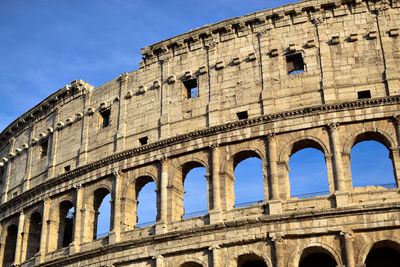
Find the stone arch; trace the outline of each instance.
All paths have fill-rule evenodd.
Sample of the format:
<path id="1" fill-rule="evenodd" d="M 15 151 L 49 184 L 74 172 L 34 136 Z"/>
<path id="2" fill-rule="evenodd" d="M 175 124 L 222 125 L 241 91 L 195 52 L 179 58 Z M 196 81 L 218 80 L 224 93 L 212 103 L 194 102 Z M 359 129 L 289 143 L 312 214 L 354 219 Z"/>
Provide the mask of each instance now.
<path id="1" fill-rule="evenodd" d="M 11 222 L 9 223 L 3 227 L 2 242 L 2 247 L 5 246 L 2 249 L 2 266 L 10 266 L 15 261 L 16 245 L 16 241 L 18 233 L 18 224 L 14 222 L 12 224 Z"/>
<path id="2" fill-rule="evenodd" d="M 399 159 L 398 152 L 393 151 L 393 148 L 396 147 L 396 143 L 393 137 L 388 133 L 380 129 L 374 128 L 369 129 L 363 129 L 359 131 L 355 131 L 350 134 L 346 139 L 343 145 L 342 150 L 343 157 L 344 167 L 346 174 L 347 179 L 346 186 L 352 190 L 353 190 L 353 177 L 351 169 L 351 152 L 354 146 L 364 141 L 375 141 L 381 144 L 386 147 L 389 153 L 389 158 L 392 164 L 392 168 L 395 182 L 397 183 L 397 186 L 399 186 L 398 182 L 399 176 L 398 172 L 396 169 L 396 163 Z"/>
<path id="3" fill-rule="evenodd" d="M 278 157 L 278 161 L 281 162 L 288 162 L 290 156 L 299 151 L 306 148 L 314 148 L 321 151 L 324 155 L 326 155 L 330 154 L 330 151 L 327 146 L 321 139 L 314 136 L 306 135 L 305 135 L 293 139 L 289 142 L 283 148 L 280 152 Z"/>
<path id="4" fill-rule="evenodd" d="M 83 235 L 83 242 L 89 242 L 97 238 L 98 217 L 99 213 L 98 210 L 104 199 L 110 193 L 112 203 L 110 213 L 110 232 L 113 228 L 113 221 L 114 213 L 113 215 L 114 206 L 113 208 L 114 200 L 113 202 L 114 197 L 111 182 L 107 180 L 100 181 L 101 182 L 89 187 L 85 189 L 83 205 Z"/>
<path id="5" fill-rule="evenodd" d="M 289 163 L 290 157 L 297 152 L 304 149 L 311 148 L 317 149 L 323 153 L 325 157 L 325 167 L 326 165 L 328 183 L 330 192 L 334 192 L 334 184 L 333 173 L 331 172 L 330 161 L 326 159 L 326 157 L 330 155 L 330 152 L 328 144 L 318 137 L 310 135 L 301 135 L 291 139 L 284 144 L 278 152 L 278 170 L 280 178 L 279 177 L 280 183 L 284 184 L 285 190 L 279 194 L 284 197 L 282 199 L 289 199 L 290 197 L 291 186 L 289 178 L 289 170 L 290 172 Z"/>
<path id="6" fill-rule="evenodd" d="M 366 240 L 363 240 L 364 242 L 357 255 L 357 260 L 356 264 L 363 264 L 366 260 L 367 257 L 369 253 L 376 245 L 380 246 L 383 244 L 387 244 L 390 246 L 392 246 L 400 249 L 400 238 L 398 238 L 393 235 L 389 237 L 391 238 L 387 238 L 385 237 L 372 239 L 370 242 L 366 242 Z"/>
<path id="7" fill-rule="evenodd" d="M 137 205 L 138 207 L 137 199 L 138 195 L 137 186 L 136 186 L 138 181 L 144 182 L 140 188 L 141 189 L 148 182 L 155 182 L 156 186 L 157 201 L 156 205 L 157 209 L 157 216 L 156 220 L 158 220 L 160 208 L 160 196 L 159 171 L 159 167 L 154 165 L 146 166 L 126 171 L 124 178 L 124 183 L 122 191 L 121 206 L 121 216 L 122 224 L 124 228 L 123 230 L 132 230 L 135 228 L 137 220 Z"/>
<path id="8" fill-rule="evenodd" d="M 32 258 L 38 251 L 39 253 L 42 227 L 43 218 L 41 212 L 36 209 L 32 211 L 29 215 L 27 232 L 26 245 L 26 254 L 25 258 L 28 259 Z"/>
<path id="9" fill-rule="evenodd" d="M 386 132 L 379 129 L 375 129 L 373 130 L 361 131 L 353 132 L 347 137 L 343 145 L 343 151 L 342 149 L 343 154 L 350 154 L 351 150 L 354 146 L 360 142 L 369 140 L 376 141 L 384 145 L 390 152 L 391 147 L 396 147 L 396 144 L 392 137 L 387 133 Z"/>
<path id="10" fill-rule="evenodd" d="M 197 258 L 191 257 L 185 257 L 183 261 L 179 266 L 182 267 L 196 267 L 198 266 L 207 267 L 207 264 L 201 260 Z"/>
<path id="11" fill-rule="evenodd" d="M 272 267 L 273 266 L 270 258 L 266 256 L 266 252 L 254 247 L 250 248 L 246 246 L 239 250 L 235 250 L 234 252 L 230 253 L 228 258 L 224 266 L 227 267 L 237 266 L 237 263 L 240 256 L 247 255 L 256 255 L 256 256 L 264 261 L 268 267 Z"/>
<path id="12" fill-rule="evenodd" d="M 338 252 L 334 249 L 328 245 L 320 242 L 310 242 L 295 248 L 291 254 L 289 255 L 286 267 L 298 267 L 303 253 L 306 249 L 314 249 L 317 251 L 324 251 L 329 255 L 336 261 L 337 265 L 343 265 L 343 263 L 339 252 Z"/>
<path id="13" fill-rule="evenodd" d="M 263 165 L 267 164 L 266 157 L 266 144 L 264 139 L 258 139 L 242 143 L 232 144 L 226 147 L 225 151 L 226 155 L 226 159 L 221 162 L 220 180 L 221 188 L 221 193 L 222 197 L 221 202 L 223 209 L 229 210 L 233 208 L 235 204 L 234 183 L 235 179 L 234 174 L 235 169 L 239 163 L 249 158 L 254 157 L 260 159 Z M 261 177 L 261 183 L 263 184 L 264 192 L 264 200 L 268 199 L 268 185 L 266 179 L 267 175 L 263 167 L 263 177 Z"/>
<path id="14" fill-rule="evenodd" d="M 51 222 L 47 225 L 49 234 L 48 236 L 56 237 L 58 238 L 48 238 L 47 243 L 48 243 L 47 250 L 52 251 L 64 247 L 63 244 L 68 240 L 64 240 L 64 236 L 69 236 L 70 233 L 71 243 L 73 240 L 73 231 L 74 233 L 73 225 L 75 217 L 76 207 L 75 198 L 72 193 L 69 193 L 51 201 L 49 217 L 53 219 L 48 222 Z M 72 218 L 67 218 L 68 212 L 73 207 L 75 211 Z M 64 233 L 67 228 L 68 233 Z M 72 227 L 70 226 L 72 222 Z"/>
<path id="15" fill-rule="evenodd" d="M 206 170 L 206 178 L 205 176 L 207 187 L 207 205 L 209 208 L 210 198 L 212 194 L 210 192 L 211 188 L 209 179 L 208 179 L 210 171 L 208 161 L 208 154 L 203 154 L 203 157 L 194 155 L 184 157 L 179 159 L 175 159 L 170 163 L 172 168 L 171 172 L 170 172 L 168 188 L 169 200 L 168 217 L 172 220 L 181 220 L 184 213 L 184 205 L 183 201 L 184 193 L 184 182 L 187 174 L 193 169 L 199 167 L 204 167 Z"/>

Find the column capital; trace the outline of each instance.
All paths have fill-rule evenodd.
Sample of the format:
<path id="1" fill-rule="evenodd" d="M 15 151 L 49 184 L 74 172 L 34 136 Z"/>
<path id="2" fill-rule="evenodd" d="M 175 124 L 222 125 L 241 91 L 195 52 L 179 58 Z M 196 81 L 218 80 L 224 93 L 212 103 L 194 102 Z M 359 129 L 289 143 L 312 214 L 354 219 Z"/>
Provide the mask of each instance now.
<path id="1" fill-rule="evenodd" d="M 51 199 L 48 195 L 46 195 L 43 200 L 45 204 L 46 203 L 48 203 L 52 200 Z"/>
<path id="2" fill-rule="evenodd" d="M 122 171 L 118 169 L 117 170 L 113 170 L 112 173 L 115 178 L 118 179 L 122 177 Z"/>
<path id="3" fill-rule="evenodd" d="M 159 161 L 161 165 L 165 165 L 169 163 L 169 158 L 165 155 L 163 155 L 159 160 Z"/>
<path id="4" fill-rule="evenodd" d="M 330 123 L 327 125 L 328 131 L 332 133 L 332 132 L 336 131 L 339 125 L 339 123 L 337 122 L 334 122 Z"/>
<path id="5" fill-rule="evenodd" d="M 215 142 L 211 144 L 210 143 L 209 147 L 211 150 L 220 149 L 220 144 L 216 142 Z"/>
<path id="6" fill-rule="evenodd" d="M 347 239 L 349 239 L 353 238 L 354 232 L 352 230 L 346 229 L 344 231 L 343 229 L 340 233 L 340 235 Z"/>
<path id="7" fill-rule="evenodd" d="M 164 255 L 163 257 L 160 253 L 160 255 L 153 255 L 152 258 L 154 260 L 163 260 L 164 259 Z"/>
<path id="8" fill-rule="evenodd" d="M 329 159 L 333 158 L 333 154 L 329 153 L 325 153 L 327 154 L 324 154 L 325 159 Z"/>
<path id="9" fill-rule="evenodd" d="M 73 186 L 76 190 L 77 191 L 79 191 L 83 189 L 83 188 L 82 184 L 77 184 Z"/>
<path id="10" fill-rule="evenodd" d="M 268 133 L 266 136 L 266 138 L 268 141 L 273 140 L 275 139 L 276 135 L 274 132 L 270 132 L 272 133 Z"/>
<path id="11" fill-rule="evenodd" d="M 218 249 L 220 249 L 220 246 L 218 244 L 214 244 L 212 245 L 207 249 L 210 251 Z"/>
<path id="12" fill-rule="evenodd" d="M 283 235 L 278 233 L 270 233 L 268 234 L 272 242 L 277 243 L 284 243 Z"/>

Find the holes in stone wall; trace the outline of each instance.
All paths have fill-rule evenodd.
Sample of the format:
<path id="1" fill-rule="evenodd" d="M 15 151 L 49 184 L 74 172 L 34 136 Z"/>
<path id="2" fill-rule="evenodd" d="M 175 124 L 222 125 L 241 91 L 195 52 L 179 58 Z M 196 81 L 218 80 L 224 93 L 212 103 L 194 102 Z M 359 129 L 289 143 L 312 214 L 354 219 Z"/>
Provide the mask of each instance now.
<path id="1" fill-rule="evenodd" d="M 66 172 L 70 171 L 71 167 L 70 169 L 70 165 L 68 165 L 64 167 L 64 171 Z"/>
<path id="2" fill-rule="evenodd" d="M 358 99 L 364 99 L 371 98 L 371 94 L 370 90 L 364 90 L 366 91 L 361 91 L 357 92 L 358 95 Z"/>
<path id="3" fill-rule="evenodd" d="M 192 79 L 191 79 L 183 81 L 183 85 L 184 84 L 186 98 L 197 98 L 199 95 L 198 86 L 198 82 L 196 78 Z"/>
<path id="4" fill-rule="evenodd" d="M 104 128 L 110 126 L 110 122 L 111 110 L 110 108 L 106 109 L 105 109 L 101 111 L 100 112 L 100 121 L 99 119 L 100 128 Z"/>
<path id="5" fill-rule="evenodd" d="M 301 53 L 296 53 L 292 54 L 286 55 L 286 59 L 287 71 L 289 75 L 295 74 L 302 73 L 305 71 L 305 67 L 303 58 Z"/>
<path id="6" fill-rule="evenodd" d="M 248 112 L 246 111 L 242 111 L 244 112 L 238 112 L 236 113 L 237 117 L 239 120 L 243 120 L 248 118 Z"/>
<path id="7" fill-rule="evenodd" d="M 48 139 L 47 139 L 45 140 L 44 140 L 39 143 L 40 157 L 41 158 L 43 158 L 47 156 L 48 152 Z"/>
<path id="8" fill-rule="evenodd" d="M 145 137 L 139 138 L 140 145 L 146 145 L 148 142 L 148 137 L 147 136 Z"/>

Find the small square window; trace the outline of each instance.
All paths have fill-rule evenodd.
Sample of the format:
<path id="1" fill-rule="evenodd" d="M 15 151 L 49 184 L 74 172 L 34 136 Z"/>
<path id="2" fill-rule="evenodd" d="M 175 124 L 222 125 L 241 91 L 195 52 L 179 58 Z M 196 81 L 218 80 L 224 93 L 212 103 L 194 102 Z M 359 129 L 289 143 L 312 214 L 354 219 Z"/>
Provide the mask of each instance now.
<path id="1" fill-rule="evenodd" d="M 148 142 L 148 137 L 146 136 L 147 137 L 143 137 L 139 139 L 139 141 L 141 145 L 146 145 Z"/>
<path id="2" fill-rule="evenodd" d="M 40 158 L 42 158 L 46 156 L 47 156 L 48 152 L 48 141 L 47 139 L 45 140 L 40 143 Z"/>
<path id="3" fill-rule="evenodd" d="M 64 167 L 64 171 L 66 172 L 70 171 L 70 165 L 68 165 Z"/>
<path id="4" fill-rule="evenodd" d="M 358 96 L 358 100 L 359 99 L 371 98 L 371 95 L 370 90 L 364 90 L 366 91 L 361 91 L 357 92 Z"/>
<path id="5" fill-rule="evenodd" d="M 110 109 L 107 109 L 100 112 L 101 117 L 100 118 L 100 127 L 103 128 L 110 126 L 110 117 L 111 113 Z"/>
<path id="6" fill-rule="evenodd" d="M 197 79 L 191 79 L 183 81 L 184 86 L 186 91 L 186 97 L 189 98 L 197 98 L 199 95 L 198 88 L 198 84 Z"/>
<path id="7" fill-rule="evenodd" d="M 295 74 L 302 73 L 305 71 L 304 61 L 301 53 L 294 53 L 296 54 L 291 54 L 286 56 L 286 60 L 287 70 L 289 75 Z"/>
<path id="8" fill-rule="evenodd" d="M 248 117 L 248 112 L 246 111 L 242 111 L 244 112 L 239 112 L 238 111 L 237 116 L 239 120 L 247 119 Z"/>
<path id="9" fill-rule="evenodd" d="M 0 168 L 0 184 L 2 184 L 4 179 L 5 172 L 4 168 Z"/>

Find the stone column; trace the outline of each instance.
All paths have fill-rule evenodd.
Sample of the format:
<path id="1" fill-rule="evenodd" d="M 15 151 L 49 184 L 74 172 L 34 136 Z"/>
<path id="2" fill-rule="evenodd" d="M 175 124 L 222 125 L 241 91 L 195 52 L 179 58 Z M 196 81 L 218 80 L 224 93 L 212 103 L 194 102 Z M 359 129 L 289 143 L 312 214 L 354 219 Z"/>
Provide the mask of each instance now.
<path id="1" fill-rule="evenodd" d="M 353 238 L 352 240 L 353 234 L 354 233 L 350 230 L 345 230 L 340 232 L 340 235 L 343 236 L 343 239 L 345 247 L 345 251 L 347 266 L 345 267 L 355 267 L 354 255 L 353 242 Z"/>
<path id="2" fill-rule="evenodd" d="M 43 263 L 45 259 L 45 255 L 47 251 L 48 243 L 47 243 L 49 231 L 48 222 L 50 214 L 51 199 L 49 197 L 45 197 L 43 203 L 43 208 L 42 225 L 40 241 L 40 246 L 39 255 L 36 259 L 36 264 Z"/>
<path id="3" fill-rule="evenodd" d="M 344 175 L 341 155 L 340 148 L 340 143 L 338 135 L 338 131 L 337 127 L 340 125 L 337 123 L 332 123 L 328 125 L 328 127 L 331 149 L 333 157 L 333 169 L 335 184 L 335 189 L 336 207 L 348 206 L 348 193 L 346 192 Z"/>
<path id="4" fill-rule="evenodd" d="M 282 213 L 282 205 L 281 200 L 279 196 L 279 180 L 277 162 L 276 143 L 275 134 L 272 133 L 267 136 L 269 169 L 270 177 L 271 193 L 269 201 L 268 200 L 269 212 L 271 214 L 277 214 Z"/>
<path id="5" fill-rule="evenodd" d="M 269 233 L 269 236 L 273 244 L 274 253 L 275 261 L 275 267 L 284 267 L 285 262 L 284 253 L 284 241 L 281 235 L 276 233 Z"/>
<path id="6" fill-rule="evenodd" d="M 49 141 L 51 137 L 51 142 L 49 142 L 49 145 L 51 144 L 51 148 L 49 149 L 48 160 L 49 167 L 48 170 L 48 176 L 49 178 L 53 178 L 56 174 L 55 172 L 55 168 L 57 160 L 57 152 L 59 136 L 59 132 L 56 128 L 60 117 L 60 109 L 58 106 L 55 110 L 55 115 L 52 128 L 48 128 Z"/>
<path id="7" fill-rule="evenodd" d="M 85 113 L 82 119 L 82 136 L 81 145 L 79 149 L 79 158 L 78 162 L 79 162 L 77 165 L 81 166 L 86 164 L 88 155 L 87 156 L 89 138 L 90 122 L 90 120 L 94 111 L 92 110 L 90 106 L 91 104 L 91 100 L 92 90 L 86 88 L 83 92 L 84 105 L 83 103 Z"/>
<path id="8" fill-rule="evenodd" d="M 70 254 L 75 253 L 80 251 L 81 239 L 83 233 L 82 232 L 82 227 L 83 205 L 83 198 L 84 190 L 83 186 L 79 184 L 79 185 L 75 186 L 76 192 L 76 205 L 75 209 L 74 228 L 74 235 L 72 244 L 70 246 Z"/>
<path id="9" fill-rule="evenodd" d="M 396 131 L 397 143 L 397 147 L 395 147 L 391 148 L 391 154 L 393 165 L 395 177 L 398 189 L 399 188 L 400 188 L 400 143 L 400 115 L 396 115 L 395 117 L 394 115 L 393 123 Z"/>
<path id="10" fill-rule="evenodd" d="M 212 190 L 213 198 L 212 196 L 213 204 L 212 211 L 210 211 L 210 223 L 213 224 L 221 221 L 221 201 L 220 188 L 221 186 L 219 173 L 220 171 L 220 149 L 218 145 L 212 145 L 211 148 L 211 154 L 212 160 L 211 164 L 212 174 Z"/>
<path id="11" fill-rule="evenodd" d="M 159 256 L 152 256 L 152 259 L 155 260 L 155 267 L 164 267 L 164 257 L 161 255 L 157 255 Z"/>
<path id="12" fill-rule="evenodd" d="M 161 165 L 161 172 L 160 179 L 161 177 L 160 186 L 160 201 L 159 220 L 156 224 L 156 233 L 164 233 L 167 231 L 166 222 L 167 224 L 168 206 L 168 187 L 167 189 L 168 183 L 168 174 L 169 160 L 165 157 L 160 161 Z"/>
<path id="13" fill-rule="evenodd" d="M 3 182 L 4 186 L 4 192 L 3 199 L 2 203 L 6 202 L 8 199 L 9 182 L 11 173 L 12 162 L 12 158 L 10 156 L 10 158 L 6 160 L 8 162 L 7 167 L 5 171 L 5 178 Z M 14 137 L 13 137 L 9 140 L 10 146 L 10 151 L 9 149 L 10 154 L 15 153 L 13 152 L 15 149 L 15 141 L 16 141 Z"/>
<path id="14" fill-rule="evenodd" d="M 121 228 L 121 220 L 122 216 L 121 211 L 122 209 L 121 202 L 123 186 L 122 187 L 123 179 L 122 175 L 120 171 L 114 171 L 113 174 L 115 178 L 113 184 L 113 210 L 112 215 L 113 221 L 113 225 L 112 229 L 109 234 L 110 243 L 114 243 L 119 242 L 120 238 Z"/>
<path id="15" fill-rule="evenodd" d="M 25 215 L 23 211 L 21 211 L 19 217 L 18 230 L 16 244 L 15 256 L 14 260 L 14 264 L 19 264 L 21 259 L 22 249 L 23 232 L 24 228 L 25 220 Z"/>
<path id="16" fill-rule="evenodd" d="M 219 245 L 213 244 L 215 245 L 211 245 L 208 249 L 212 252 L 212 259 L 213 267 L 217 267 L 220 266 L 220 249 Z"/>
<path id="17" fill-rule="evenodd" d="M 118 80 L 120 81 L 119 102 L 118 108 L 117 129 L 115 136 L 116 147 L 116 151 L 123 151 L 125 148 L 125 144 L 126 122 L 126 118 L 127 102 L 125 98 L 127 94 L 127 87 L 129 75 L 128 73 L 124 73 L 119 76 Z"/>

